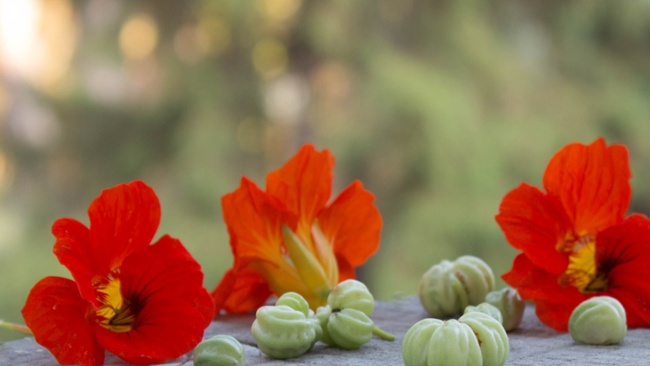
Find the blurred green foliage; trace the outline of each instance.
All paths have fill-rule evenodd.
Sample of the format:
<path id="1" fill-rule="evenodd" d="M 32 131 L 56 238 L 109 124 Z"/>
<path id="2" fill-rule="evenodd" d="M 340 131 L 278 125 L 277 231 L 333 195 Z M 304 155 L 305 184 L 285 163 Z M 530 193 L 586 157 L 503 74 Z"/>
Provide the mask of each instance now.
<path id="1" fill-rule="evenodd" d="M 650 112 L 650 2 L 633 0 L 609 1 L 398 1 L 386 0 L 332 1 L 270 0 L 248 1 L 115 1 L 61 2 L 75 13 L 75 51 L 67 72 L 52 89 L 4 75 L 5 109 L 0 108 L 0 193 L 0 318 L 21 323 L 20 309 L 32 285 L 46 275 L 70 276 L 51 253 L 53 238 L 49 231 L 54 219 L 71 216 L 87 224 L 86 208 L 103 188 L 141 178 L 159 193 L 163 212 L 159 231 L 180 238 L 203 266 L 206 287 L 213 288 L 232 261 L 219 198 L 237 187 L 243 174 L 263 185 L 265 174 L 281 165 L 306 141 L 331 150 L 336 157 L 335 180 L 336 192 L 356 178 L 375 194 L 385 222 L 380 250 L 358 273 L 380 300 L 416 292 L 419 277 L 432 264 L 468 253 L 484 258 L 499 276 L 508 270 L 514 255 L 494 220 L 502 196 L 523 181 L 539 185 L 544 168 L 554 152 L 571 141 L 590 142 L 602 135 L 611 143 L 624 143 L 630 149 L 634 188 L 632 210 L 649 214 Z M 139 15 L 156 27 L 155 49 L 145 56 L 130 53 L 121 42 L 127 24 Z M 46 143 L 35 143 L 28 137 L 38 129 L 25 111 L 35 110 L 46 117 Z M 16 336 L 0 330 L 0 342 Z"/>

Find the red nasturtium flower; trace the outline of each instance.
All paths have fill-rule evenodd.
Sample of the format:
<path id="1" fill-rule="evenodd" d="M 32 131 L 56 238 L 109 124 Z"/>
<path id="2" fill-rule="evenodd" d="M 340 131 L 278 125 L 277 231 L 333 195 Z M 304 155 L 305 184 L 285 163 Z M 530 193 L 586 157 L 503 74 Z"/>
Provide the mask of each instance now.
<path id="1" fill-rule="evenodd" d="M 307 144 L 302 147 L 296 155 L 281 168 L 268 174 L 266 180 L 266 192 L 262 190 L 246 177 L 242 178 L 240 187 L 222 198 L 222 210 L 230 237 L 230 243 L 234 258 L 234 265 L 226 273 L 212 293 L 215 299 L 217 315 L 221 309 L 231 313 L 240 313 L 253 310 L 264 304 L 271 294 L 279 295 L 289 291 L 299 292 L 307 300 L 312 308 L 325 304 L 328 293 L 339 281 L 355 277 L 354 268 L 364 263 L 378 248 L 382 223 L 378 209 L 374 205 L 374 196 L 364 188 L 359 181 L 355 181 L 346 188 L 328 205 L 332 187 L 334 159 L 328 149 L 318 153 L 312 145 Z"/>
<path id="2" fill-rule="evenodd" d="M 154 245 L 150 245 L 160 221 L 160 208 L 158 198 L 150 187 L 139 181 L 106 189 L 93 201 L 88 210 L 90 227 L 72 219 L 58 219 L 51 230 L 56 238 L 54 253 L 62 264 L 68 268 L 74 280 L 52 276 L 44 278 L 32 288 L 22 312 L 26 323 L 33 333 L 36 341 L 51 351 L 60 364 L 102 365 L 106 349 L 130 364 L 160 363 L 181 356 L 194 348 L 201 340 L 214 314 L 213 300 L 202 284 L 203 276 L 200 266 L 178 240 L 164 234 Z"/>
<path id="3" fill-rule="evenodd" d="M 523 299 L 535 301 L 537 315 L 543 323 L 559 331 L 567 331 L 570 314 L 579 303 L 593 296 L 611 296 L 618 299 L 626 309 L 628 326 L 637 327 L 650 325 L 650 242 L 650 220 L 643 215 L 635 214 L 625 217 L 631 199 L 630 172 L 627 149 L 622 145 L 607 145 L 603 139 L 598 139 L 589 145 L 572 143 L 557 152 L 550 161 L 543 176 L 545 192 L 524 182 L 503 197 L 496 219 L 510 244 L 523 252 L 515 258 L 512 269 L 502 276 L 505 282 L 517 289 Z"/>

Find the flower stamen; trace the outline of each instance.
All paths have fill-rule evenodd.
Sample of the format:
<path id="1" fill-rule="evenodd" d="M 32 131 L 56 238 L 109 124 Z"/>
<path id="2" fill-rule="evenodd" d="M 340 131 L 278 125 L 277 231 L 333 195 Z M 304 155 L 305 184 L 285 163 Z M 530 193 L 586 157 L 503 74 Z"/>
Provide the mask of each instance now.
<path id="1" fill-rule="evenodd" d="M 607 289 L 607 278 L 605 274 L 598 271 L 598 267 L 595 258 L 595 242 L 591 240 L 577 243 L 569 257 L 569 263 L 565 272 L 559 277 L 558 281 L 561 286 L 565 287 L 569 285 L 576 287 L 582 293 L 598 292 Z"/>
<path id="2" fill-rule="evenodd" d="M 97 291 L 99 294 L 98 299 L 102 305 L 95 312 L 98 317 L 98 321 L 99 325 L 105 328 L 118 333 L 131 331 L 135 318 L 135 314 L 129 301 L 124 299 L 121 293 L 120 281 L 119 278 L 110 278 L 108 283 L 98 286 Z"/>

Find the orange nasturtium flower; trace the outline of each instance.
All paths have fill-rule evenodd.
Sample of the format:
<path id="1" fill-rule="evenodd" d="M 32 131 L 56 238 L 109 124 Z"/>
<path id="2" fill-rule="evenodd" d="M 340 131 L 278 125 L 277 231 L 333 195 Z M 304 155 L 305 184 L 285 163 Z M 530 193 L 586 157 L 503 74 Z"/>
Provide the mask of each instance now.
<path id="1" fill-rule="evenodd" d="M 266 180 L 266 192 L 262 190 L 246 177 L 242 177 L 240 187 L 222 198 L 222 208 L 225 222 L 229 231 L 231 248 L 234 256 L 234 264 L 226 273 L 212 293 L 216 304 L 216 315 L 222 310 L 232 313 L 241 313 L 253 310 L 264 304 L 271 294 L 279 295 L 289 291 L 299 292 L 313 308 L 324 304 L 330 290 L 340 281 L 355 277 L 354 268 L 364 263 L 378 248 L 382 223 L 380 214 L 374 203 L 374 196 L 362 187 L 360 181 L 355 181 L 346 188 L 328 205 L 332 187 L 334 159 L 328 149 L 318 153 L 312 145 L 307 144 L 281 168 L 268 174 Z"/>
<path id="2" fill-rule="evenodd" d="M 502 276 L 505 282 L 516 288 L 524 299 L 534 301 L 537 315 L 543 323 L 559 331 L 567 331 L 570 314 L 579 303 L 593 296 L 611 296 L 618 299 L 626 309 L 628 326 L 637 327 L 650 325 L 650 261 L 650 220 L 643 215 L 635 214 L 625 217 L 631 199 L 630 172 L 627 149 L 622 145 L 607 145 L 603 139 L 598 139 L 589 145 L 572 143 L 557 152 L 550 161 L 543 176 L 545 192 L 524 182 L 503 197 L 496 219 L 510 244 L 523 252 L 515 258 L 512 269 Z"/>
<path id="3" fill-rule="evenodd" d="M 51 229 L 55 237 L 54 252 L 61 264 L 68 268 L 74 280 L 52 276 L 44 278 L 32 288 L 22 311 L 24 319 L 38 343 L 48 348 L 60 364 L 102 365 L 106 349 L 130 364 L 153 364 L 176 358 L 192 350 L 202 339 L 205 328 L 210 324 L 214 311 L 213 300 L 203 285 L 203 275 L 200 266 L 179 241 L 167 235 L 162 236 L 155 244 L 151 243 L 160 221 L 160 205 L 157 197 L 152 189 L 139 180 L 105 190 L 93 201 L 88 210 L 90 221 L 89 227 L 73 219 L 62 218 L 56 221 Z"/>

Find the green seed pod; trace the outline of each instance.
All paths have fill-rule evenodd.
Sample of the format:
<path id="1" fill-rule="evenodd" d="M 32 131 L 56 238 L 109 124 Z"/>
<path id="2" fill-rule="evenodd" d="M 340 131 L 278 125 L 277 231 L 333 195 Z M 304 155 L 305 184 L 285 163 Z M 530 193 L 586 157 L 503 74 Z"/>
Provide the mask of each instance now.
<path id="1" fill-rule="evenodd" d="M 494 275 L 492 269 L 482 260 L 474 256 L 465 255 L 456 259 L 453 270 L 465 288 L 467 295 L 469 305 L 476 305 L 484 301 L 487 294 L 494 289 L 495 285 Z"/>
<path id="2" fill-rule="evenodd" d="M 315 316 L 317 320 L 318 319 L 321 330 L 321 334 L 320 341 L 325 344 L 329 346 L 335 346 L 336 344 L 332 339 L 329 334 L 328 329 L 328 324 L 330 316 L 332 313 L 332 309 L 327 305 L 317 308 Z"/>
<path id="3" fill-rule="evenodd" d="M 366 286 L 366 285 L 359 281 L 352 279 L 348 279 L 338 284 L 330 293 L 327 300 L 331 309 L 341 309 L 352 308 L 363 312 L 368 316 L 370 316 L 374 310 L 375 303 L 372 295 Z"/>
<path id="4" fill-rule="evenodd" d="M 471 305 L 466 307 L 464 311 L 464 315 L 470 312 L 480 312 L 486 314 L 490 316 L 496 320 L 501 324 L 503 319 L 500 310 L 494 306 L 486 302 L 483 302 L 476 306 Z"/>
<path id="5" fill-rule="evenodd" d="M 444 260 L 439 263 L 431 267 L 420 279 L 418 292 L 420 300 L 423 306 L 433 317 L 440 318 L 447 317 L 457 313 L 461 306 L 458 293 L 462 293 L 462 285 L 458 279 L 451 273 L 452 261 Z"/>
<path id="6" fill-rule="evenodd" d="M 412 326 L 405 334 L 402 345 L 402 356 L 405 366 L 481 366 L 483 361 L 479 343 L 473 331 L 469 326 L 454 319 L 444 321 L 437 319 L 423 319 Z"/>
<path id="7" fill-rule="evenodd" d="M 308 312 L 307 320 L 311 322 L 314 328 L 315 332 L 315 337 L 313 342 L 312 343 L 312 347 L 317 342 L 323 337 L 323 331 L 321 325 L 320 319 L 318 318 L 313 310 L 309 309 Z"/>
<path id="8" fill-rule="evenodd" d="M 203 341 L 197 346 L 193 352 L 194 366 L 243 366 L 245 357 L 244 349 L 240 342 L 230 335 L 218 335 Z"/>
<path id="9" fill-rule="evenodd" d="M 256 313 L 256 319 L 253 323 L 251 330 L 260 350 L 264 353 L 274 358 L 283 359 L 297 357 L 303 354 L 309 350 L 315 342 L 316 332 L 314 323 L 308 319 L 303 313 L 285 305 L 278 306 L 264 306 L 258 309 Z"/>
<path id="10" fill-rule="evenodd" d="M 507 332 L 518 327 L 522 320 L 525 308 L 525 303 L 515 289 L 507 287 L 497 291 L 492 291 L 487 294 L 485 300 L 486 301 L 500 310 L 502 317 L 502 324 Z"/>
<path id="11" fill-rule="evenodd" d="M 428 346 L 427 366 L 482 366 L 482 361 L 481 350 L 477 339 L 472 329 L 467 325 L 456 320 L 452 319 L 445 322 L 437 329 L 432 333 Z"/>
<path id="12" fill-rule="evenodd" d="M 477 305 L 483 301 L 486 294 L 494 288 L 494 275 L 489 266 L 479 258 L 471 256 L 462 256 L 453 262 L 444 260 L 430 268 L 421 278 L 418 292 L 420 300 L 424 308 L 433 316 L 439 318 L 448 317 L 460 313 L 469 305 Z"/>
<path id="13" fill-rule="evenodd" d="M 570 317 L 569 322 L 569 332 L 575 341 L 588 344 L 601 345 L 615 344 L 620 342 L 625 336 L 627 332 L 626 315 L 625 310 L 622 305 L 617 299 L 607 296 L 597 296 L 584 301 L 575 308 Z"/>
<path id="14" fill-rule="evenodd" d="M 442 326 L 444 322 L 442 320 L 427 318 L 419 321 L 409 328 L 402 342 L 402 356 L 405 366 L 428 366 L 428 346 L 432 335 L 435 330 Z"/>
<path id="15" fill-rule="evenodd" d="M 365 313 L 359 310 L 351 308 L 345 308 L 340 311 L 332 312 L 328 320 L 327 327 L 329 335 L 337 346 L 350 350 L 359 348 L 371 340 L 373 333 L 374 323 Z"/>
<path id="16" fill-rule="evenodd" d="M 286 292 L 280 296 L 276 302 L 275 306 L 281 305 L 285 305 L 303 313 L 306 316 L 308 316 L 309 309 L 309 305 L 303 296 L 295 292 Z"/>
<path id="17" fill-rule="evenodd" d="M 469 312 L 460 317 L 458 321 L 468 325 L 473 331 L 477 337 L 480 348 L 483 361 L 483 366 L 500 366 L 504 365 L 509 353 L 509 341 L 506 332 L 501 323 L 489 315 L 481 312 Z"/>

